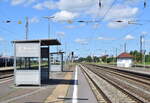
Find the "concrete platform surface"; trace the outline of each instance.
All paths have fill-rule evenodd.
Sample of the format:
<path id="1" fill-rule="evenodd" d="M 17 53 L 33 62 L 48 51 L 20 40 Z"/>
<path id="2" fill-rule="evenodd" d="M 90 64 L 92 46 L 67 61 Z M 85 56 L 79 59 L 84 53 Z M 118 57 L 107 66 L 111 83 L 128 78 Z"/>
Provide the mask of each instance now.
<path id="1" fill-rule="evenodd" d="M 128 71 L 140 73 L 148 75 L 150 75 L 150 68 L 138 67 L 131 67 L 127 68 L 123 67 L 119 67 L 112 65 L 99 65 L 101 66 L 112 67 L 116 69 L 119 69 Z"/>
<path id="2" fill-rule="evenodd" d="M 67 97 L 63 98 L 65 101 L 65 103 L 98 103 L 95 96 L 94 95 L 88 83 L 88 82 L 85 77 L 80 68 L 80 67 L 77 66 L 73 76 L 73 77 L 75 81 L 77 76 L 77 81 L 73 83 L 75 84 L 73 85 L 71 85 L 68 91 Z"/>
<path id="3" fill-rule="evenodd" d="M 145 74 L 149 74 L 150 76 L 150 68 L 138 67 L 132 67 L 128 68 L 122 68 L 129 71 L 137 72 Z"/>
<path id="4" fill-rule="evenodd" d="M 7 70 L 13 70 L 13 67 L 0 67 L 0 71 Z"/>
<path id="5" fill-rule="evenodd" d="M 69 73 L 67 72 L 54 72 L 50 74 L 50 78 L 48 84 L 45 84 L 41 86 L 17 86 L 19 87 L 14 86 L 14 79 L 13 77 L 9 78 L 1 79 L 0 82 L 0 103 L 32 103 L 30 102 L 37 103 L 43 103 L 50 94 L 52 94 L 53 91 L 56 87 L 57 86 L 61 84 L 61 81 L 65 81 L 63 79 L 66 73 Z"/>
<path id="6" fill-rule="evenodd" d="M 67 69 L 63 72 L 51 72 L 50 74 L 50 78 L 48 84 L 44 84 L 41 86 L 20 86 L 16 87 L 14 84 L 14 77 L 4 78 L 6 79 L 0 79 L 0 103 L 56 103 L 54 102 L 61 103 L 97 103 L 96 97 L 94 95 L 84 75 L 78 66 L 76 67 L 74 66 Z"/>

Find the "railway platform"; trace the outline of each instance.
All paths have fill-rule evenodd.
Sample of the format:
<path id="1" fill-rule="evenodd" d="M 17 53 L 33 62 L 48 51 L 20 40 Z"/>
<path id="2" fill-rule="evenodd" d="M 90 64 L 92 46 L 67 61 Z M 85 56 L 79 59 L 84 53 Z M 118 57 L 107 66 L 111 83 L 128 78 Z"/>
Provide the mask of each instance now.
<path id="1" fill-rule="evenodd" d="M 13 67 L 0 67 L 0 71 L 9 70 L 13 70 L 15 68 Z"/>
<path id="2" fill-rule="evenodd" d="M 150 68 L 138 67 L 133 67 L 129 68 L 125 69 L 127 68 L 123 68 L 124 70 L 128 70 L 129 71 L 141 73 L 150 75 Z"/>
<path id="3" fill-rule="evenodd" d="M 63 99 L 65 99 L 65 103 L 98 103 L 96 98 L 92 91 L 90 86 L 85 76 L 81 70 L 82 69 L 78 66 L 76 66 L 76 69 L 73 76 L 74 80 L 75 80 L 77 81 L 73 84 L 75 85 L 71 85 L 68 91 L 68 93 L 66 97 Z"/>
<path id="4" fill-rule="evenodd" d="M 66 79 L 66 75 L 69 75 L 72 77 L 72 74 L 73 72 L 69 70 L 62 72 L 51 72 L 50 77 L 48 84 L 44 84 L 40 86 L 31 86 L 33 85 L 25 86 L 18 86 L 18 87 L 14 85 L 14 77 L 4 78 L 5 79 L 0 79 L 0 103 L 27 103 L 31 102 L 36 103 L 42 103 L 47 102 L 47 98 L 51 96 L 49 95 L 52 95 L 57 98 L 58 97 L 54 94 L 53 94 L 56 89 L 59 89 L 56 87 L 62 86 L 60 85 L 65 85 L 69 86 L 71 82 L 71 79 L 68 78 L 71 78 L 67 76 L 67 78 Z"/>
<path id="5" fill-rule="evenodd" d="M 40 86 L 31 86 L 33 85 L 27 86 L 18 86 L 18 87 L 14 85 L 14 77 L 5 78 L 0 80 L 0 103 L 49 103 L 53 102 L 62 103 L 97 103 L 97 100 L 94 94 L 93 93 L 91 88 L 82 71 L 81 72 L 81 68 L 77 66 L 73 66 L 63 72 L 51 72 L 50 75 L 50 80 L 48 84 L 44 84 Z"/>
<path id="6" fill-rule="evenodd" d="M 143 74 L 150 75 L 150 68 L 138 67 L 128 67 L 130 68 L 117 67 L 113 65 L 97 65 L 100 66 L 108 67 L 116 69 L 121 70 L 132 72 Z"/>
<path id="7" fill-rule="evenodd" d="M 14 71 L 13 67 L 0 67 L 0 79 L 1 79 L 13 76 L 13 71 Z"/>

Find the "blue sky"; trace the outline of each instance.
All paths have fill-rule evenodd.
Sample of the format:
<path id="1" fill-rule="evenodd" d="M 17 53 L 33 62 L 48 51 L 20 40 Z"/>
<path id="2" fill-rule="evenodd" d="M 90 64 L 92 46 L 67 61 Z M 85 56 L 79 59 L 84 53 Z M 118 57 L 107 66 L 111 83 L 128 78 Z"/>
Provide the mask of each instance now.
<path id="1" fill-rule="evenodd" d="M 150 4 L 147 0 L 146 4 L 147 4 L 146 8 L 143 7 L 143 0 L 101 0 L 102 7 L 98 7 L 99 0 L 0 0 L 0 54 L 13 55 L 12 49 L 13 50 L 11 42 L 13 40 L 21 40 L 25 38 L 25 18 L 29 16 L 29 39 L 39 39 L 48 37 L 48 33 L 47 27 L 48 29 L 48 24 L 47 20 L 42 17 L 47 16 L 55 16 L 50 22 L 50 34 L 51 38 L 57 38 L 62 41 L 62 46 L 58 48 L 63 50 L 67 50 L 67 52 L 75 51 L 76 54 L 80 56 L 94 55 L 98 55 L 98 56 L 102 55 L 106 52 L 111 55 L 115 54 L 115 49 L 118 48 L 118 53 L 123 52 L 123 44 L 127 41 L 127 51 L 134 50 L 139 50 L 139 38 L 142 33 L 145 34 L 146 49 L 148 53 L 150 50 L 149 43 L 150 31 L 149 27 L 150 23 L 150 13 L 149 15 L 150 8 Z M 90 21 L 101 21 L 99 22 L 92 22 L 84 23 L 74 22 L 79 20 Z M 124 21 L 120 23 L 114 21 L 118 20 Z M 10 20 L 10 23 L 6 23 L 5 20 Z M 18 24 L 18 20 L 22 22 L 22 24 Z M 128 24 L 129 21 L 133 24 Z M 70 21 L 70 23 L 67 22 Z"/>

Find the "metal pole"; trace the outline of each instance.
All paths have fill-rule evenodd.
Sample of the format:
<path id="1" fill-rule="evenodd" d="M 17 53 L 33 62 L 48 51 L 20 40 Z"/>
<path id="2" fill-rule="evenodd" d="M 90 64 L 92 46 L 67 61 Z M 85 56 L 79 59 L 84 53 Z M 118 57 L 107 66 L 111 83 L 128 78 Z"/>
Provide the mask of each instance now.
<path id="1" fill-rule="evenodd" d="M 114 49 L 113 58 L 113 63 L 115 67 L 115 47 Z"/>
<path id="2" fill-rule="evenodd" d="M 25 39 L 28 40 L 28 31 L 29 33 L 28 25 L 29 27 L 28 17 L 26 17 L 26 18 L 25 31 Z M 25 68 L 27 68 L 27 58 L 25 56 Z"/>
<path id="3" fill-rule="evenodd" d="M 50 38 L 50 23 L 48 18 L 48 38 Z"/>
<path id="4" fill-rule="evenodd" d="M 65 55 L 64 59 L 65 57 L 65 67 L 67 67 L 67 45 L 65 40 L 65 51 L 66 51 Z"/>
<path id="5" fill-rule="evenodd" d="M 60 53 L 61 57 L 61 71 L 63 71 L 63 53 Z"/>
<path id="6" fill-rule="evenodd" d="M 50 53 L 47 54 L 49 54 L 48 57 L 48 77 L 49 75 L 48 80 L 51 75 L 50 74 L 50 68 L 51 64 L 50 66 L 51 62 Z M 50 50 L 49 47 L 48 45 L 48 50 Z"/>
<path id="7" fill-rule="evenodd" d="M 145 68 L 146 63 L 144 62 L 146 62 L 145 59 L 145 52 L 144 50 L 144 55 L 143 59 L 144 65 L 144 70 Z"/>
<path id="8" fill-rule="evenodd" d="M 145 45 L 144 34 L 143 36 L 143 42 L 142 40 L 143 44 L 143 50 L 144 48 L 143 55 L 143 59 L 144 67 L 145 69 Z"/>
<path id="9" fill-rule="evenodd" d="M 38 65 L 39 69 L 38 67 L 39 71 L 38 69 L 39 73 L 39 87 L 41 84 L 41 78 L 42 80 L 41 75 L 41 40 L 39 43 L 39 55 L 38 59 L 39 67 Z"/>
<path id="10" fill-rule="evenodd" d="M 106 55 L 107 51 L 108 50 L 105 50 L 106 62 L 107 65 L 107 53 Z"/>
<path id="11" fill-rule="evenodd" d="M 117 59 L 118 51 L 117 47 L 115 51 L 116 53 L 115 62 L 117 66 Z"/>
<path id="12" fill-rule="evenodd" d="M 44 16 L 46 17 L 42 17 L 48 20 L 48 38 L 50 38 L 50 21 L 49 23 L 50 19 L 54 18 L 54 16 Z"/>
<path id="13" fill-rule="evenodd" d="M 143 57 L 142 53 L 143 55 L 143 35 L 141 35 L 140 38 L 140 48 L 141 58 L 141 62 L 142 64 Z"/>
<path id="14" fill-rule="evenodd" d="M 16 80 L 16 70 L 17 72 L 16 63 L 17 65 L 16 60 L 16 43 L 13 44 L 14 48 L 14 83 L 17 87 Z"/>
<path id="15" fill-rule="evenodd" d="M 142 54 L 142 38 L 143 38 L 141 34 L 140 39 L 140 51 Z"/>
<path id="16" fill-rule="evenodd" d="M 28 29 L 29 24 L 28 17 L 26 17 L 26 21 L 25 28 L 25 39 L 28 40 L 28 36 L 29 28 Z"/>
<path id="17" fill-rule="evenodd" d="M 124 52 L 126 52 L 126 41 L 124 44 Z"/>
<path id="18" fill-rule="evenodd" d="M 137 60 L 136 59 L 136 52 L 134 56 L 135 56 L 134 68 L 135 67 L 136 67 Z"/>

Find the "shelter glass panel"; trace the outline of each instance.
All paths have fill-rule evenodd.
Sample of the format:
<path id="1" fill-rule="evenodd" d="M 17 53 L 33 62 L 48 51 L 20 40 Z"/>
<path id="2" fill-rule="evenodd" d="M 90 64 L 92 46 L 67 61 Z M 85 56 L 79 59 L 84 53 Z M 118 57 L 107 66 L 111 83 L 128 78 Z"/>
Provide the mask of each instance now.
<path id="1" fill-rule="evenodd" d="M 16 58 L 17 62 L 16 60 L 16 65 L 17 69 L 30 70 L 37 70 L 39 67 L 39 58 L 35 57 L 18 57 Z"/>
<path id="2" fill-rule="evenodd" d="M 41 67 L 48 67 L 48 58 L 41 58 Z"/>
<path id="3" fill-rule="evenodd" d="M 60 65 L 61 63 L 61 58 L 59 54 L 51 54 L 51 59 L 50 57 L 51 63 L 51 65 Z"/>

